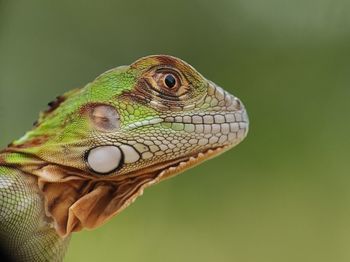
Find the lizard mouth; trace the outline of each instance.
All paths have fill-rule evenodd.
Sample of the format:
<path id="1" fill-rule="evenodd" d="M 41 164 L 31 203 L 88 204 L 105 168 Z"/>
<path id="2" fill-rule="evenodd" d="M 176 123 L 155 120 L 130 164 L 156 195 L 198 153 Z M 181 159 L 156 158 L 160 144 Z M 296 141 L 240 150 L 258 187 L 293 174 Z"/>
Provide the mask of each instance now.
<path id="1" fill-rule="evenodd" d="M 135 180 L 132 182 L 133 186 L 123 194 L 123 200 L 116 213 L 117 214 L 127 207 L 136 200 L 137 197 L 142 195 L 145 188 L 177 175 L 203 162 L 221 154 L 233 147 L 242 141 L 248 133 L 248 120 L 244 110 L 240 112 L 243 118 L 239 123 L 232 121 L 234 125 L 239 125 L 239 130 L 233 137 L 222 144 L 218 143 L 206 145 L 207 147 L 194 153 L 181 157 L 175 158 L 166 162 L 159 163 L 146 167 L 140 171 L 136 171 L 130 172 L 119 178 L 121 179 L 118 183 L 122 184 L 127 183 L 128 179 Z"/>

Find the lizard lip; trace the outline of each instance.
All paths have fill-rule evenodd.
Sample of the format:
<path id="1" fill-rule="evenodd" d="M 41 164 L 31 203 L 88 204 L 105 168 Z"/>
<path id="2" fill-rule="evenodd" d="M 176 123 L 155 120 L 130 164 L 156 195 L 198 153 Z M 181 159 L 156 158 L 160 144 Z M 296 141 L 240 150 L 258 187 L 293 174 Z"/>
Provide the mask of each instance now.
<path id="1" fill-rule="evenodd" d="M 230 149 L 234 144 L 226 145 L 219 147 L 214 147 L 195 153 L 182 157 L 177 158 L 166 162 L 160 163 L 155 164 L 146 168 L 141 171 L 137 172 L 133 172 L 125 175 L 127 177 L 133 177 L 147 174 L 147 176 L 153 177 L 152 183 L 156 183 L 166 178 L 177 175 L 177 174 L 195 166 L 206 160 L 208 160 Z M 118 177 L 121 179 L 123 177 Z"/>
<path id="2" fill-rule="evenodd" d="M 212 125 L 214 124 L 233 123 L 237 123 L 241 122 L 248 123 L 248 118 L 245 110 L 241 110 L 237 111 L 224 111 L 220 112 L 200 113 L 193 113 L 193 115 L 185 115 L 187 114 L 182 115 L 168 116 L 164 116 L 157 118 L 152 118 L 141 121 L 135 122 L 124 127 L 127 130 L 131 130 L 137 128 L 157 124 L 164 123 L 177 124 L 175 123 L 186 125 L 199 125 L 208 124 Z"/>
<path id="3" fill-rule="evenodd" d="M 188 159 L 183 159 L 180 161 L 175 165 L 173 165 L 162 171 L 160 173 L 157 178 L 156 182 L 169 178 L 189 169 L 193 167 L 194 167 L 202 162 L 210 159 L 219 155 L 223 153 L 231 148 L 232 147 L 228 145 L 220 147 L 212 148 L 211 148 L 193 155 L 187 158 Z"/>
<path id="4" fill-rule="evenodd" d="M 217 147 L 237 142 L 236 144 L 243 140 L 247 135 L 249 127 L 249 122 L 248 117 L 244 108 L 240 110 L 236 111 L 211 112 L 206 114 L 202 113 L 199 113 L 191 115 L 180 115 L 156 118 L 133 123 L 124 128 L 129 131 L 132 129 L 159 124 L 163 126 L 163 128 L 171 129 L 175 131 L 183 131 L 190 134 L 195 134 L 202 137 L 209 138 L 212 136 L 218 136 L 222 135 L 227 138 L 222 140 L 218 139 L 219 143 L 210 145 L 213 147 Z"/>

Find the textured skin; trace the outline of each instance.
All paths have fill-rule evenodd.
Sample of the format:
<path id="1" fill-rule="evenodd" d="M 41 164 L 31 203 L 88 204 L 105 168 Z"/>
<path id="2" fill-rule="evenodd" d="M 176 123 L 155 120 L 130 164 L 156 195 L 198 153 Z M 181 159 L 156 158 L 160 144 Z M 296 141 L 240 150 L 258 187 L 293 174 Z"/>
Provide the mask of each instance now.
<path id="1" fill-rule="evenodd" d="M 3 248 L 7 249 L 14 261 L 62 261 L 69 239 L 70 238 L 63 239 L 58 236 L 55 230 L 50 224 L 50 220 L 45 216 L 42 206 L 42 197 L 39 192 L 34 178 L 15 169 L 3 167 L 0 167 L 0 225 L 0 239 L 2 240 Z"/>
<path id="2" fill-rule="evenodd" d="M 231 148 L 243 140 L 248 130 L 248 120 L 244 106 L 239 100 L 205 78 L 189 65 L 179 59 L 168 56 L 151 56 L 138 60 L 129 66 L 123 66 L 108 71 L 83 88 L 70 91 L 49 104 L 50 108 L 42 113 L 34 128 L 23 137 L 10 145 L 0 153 L 0 238 L 13 257 L 20 261 L 62 261 L 71 233 L 87 228 L 92 229 L 98 227 L 120 212 L 137 198 L 145 188 L 175 175 Z"/>

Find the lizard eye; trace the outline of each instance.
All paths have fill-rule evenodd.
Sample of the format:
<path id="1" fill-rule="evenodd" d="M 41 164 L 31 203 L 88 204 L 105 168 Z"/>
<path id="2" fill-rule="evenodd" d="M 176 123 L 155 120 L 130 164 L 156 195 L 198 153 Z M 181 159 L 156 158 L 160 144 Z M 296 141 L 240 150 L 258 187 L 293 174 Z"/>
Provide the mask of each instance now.
<path id="1" fill-rule="evenodd" d="M 170 89 L 172 89 L 176 84 L 176 78 L 171 74 L 167 74 L 166 76 L 165 74 L 164 80 L 164 84 Z"/>
<path id="2" fill-rule="evenodd" d="M 153 81 L 152 87 L 162 94 L 168 97 L 178 97 L 185 94 L 187 91 L 187 89 L 182 81 L 181 82 L 182 79 L 179 73 L 171 71 L 172 70 L 158 70 L 153 76 Z"/>
<path id="3" fill-rule="evenodd" d="M 149 89 L 153 90 L 150 93 L 164 100 L 178 100 L 183 98 L 190 90 L 190 86 L 188 81 L 181 72 L 173 68 L 161 67 L 163 68 L 153 68 L 148 72 L 146 73 L 144 79 L 146 84 Z"/>

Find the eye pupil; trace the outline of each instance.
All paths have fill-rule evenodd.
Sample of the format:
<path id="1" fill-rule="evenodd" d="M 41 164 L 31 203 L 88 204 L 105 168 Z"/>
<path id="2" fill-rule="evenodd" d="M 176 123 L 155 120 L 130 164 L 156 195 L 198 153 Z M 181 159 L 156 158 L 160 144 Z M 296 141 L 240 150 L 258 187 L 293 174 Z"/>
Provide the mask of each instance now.
<path id="1" fill-rule="evenodd" d="M 173 88 L 176 84 L 176 80 L 174 76 L 170 74 L 168 74 L 165 78 L 165 80 L 164 80 L 167 87 L 169 88 Z"/>

